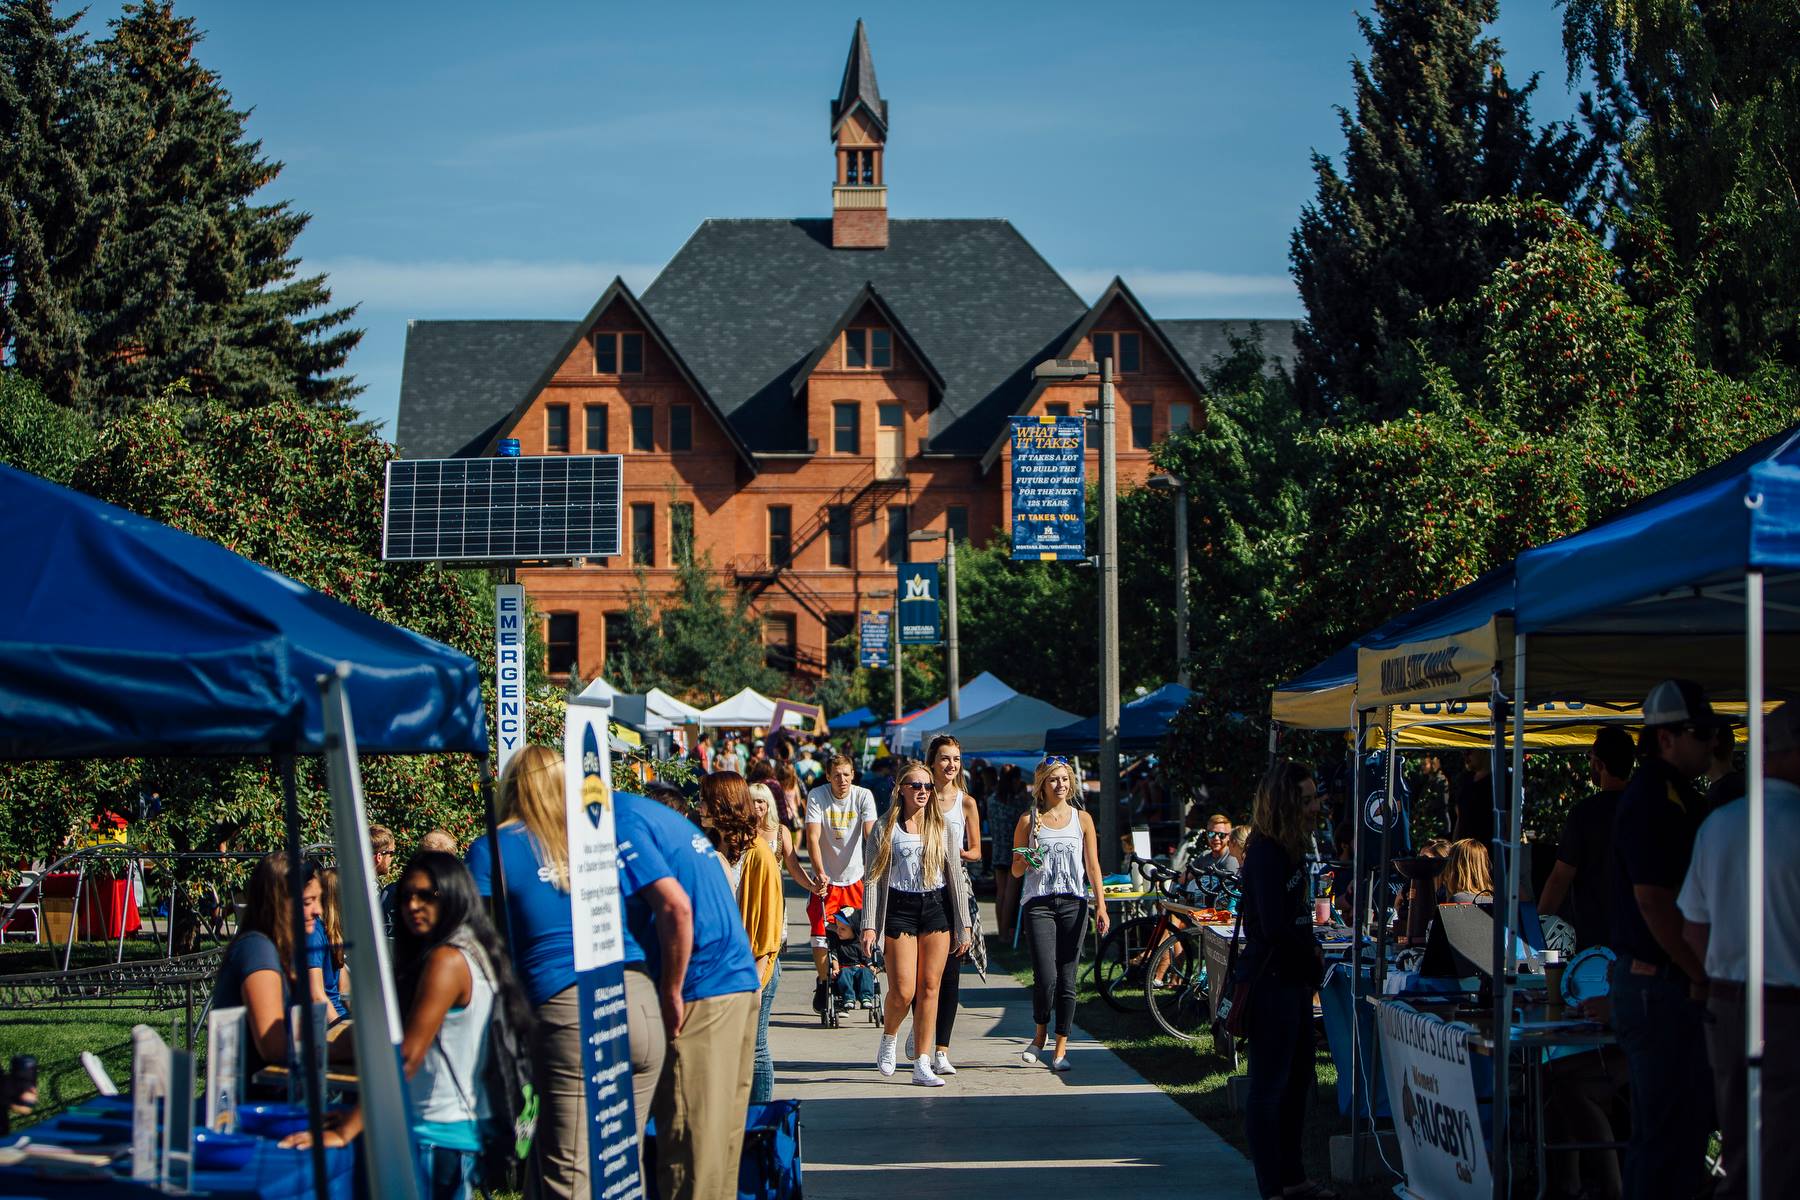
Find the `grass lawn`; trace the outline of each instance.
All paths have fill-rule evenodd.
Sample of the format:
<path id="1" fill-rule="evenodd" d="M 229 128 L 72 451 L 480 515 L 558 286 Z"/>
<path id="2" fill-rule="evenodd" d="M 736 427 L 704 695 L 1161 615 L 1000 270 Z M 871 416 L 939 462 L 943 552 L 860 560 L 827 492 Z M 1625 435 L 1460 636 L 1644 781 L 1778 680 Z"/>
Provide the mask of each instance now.
<path id="1" fill-rule="evenodd" d="M 1226 1087 L 1230 1069 L 1227 1060 L 1213 1053 L 1210 1035 L 1190 1044 L 1162 1033 L 1148 1013 L 1120 1013 L 1101 1000 L 1091 981 L 1084 976 L 1078 988 L 1077 1024 L 1241 1152 L 1248 1154 L 1241 1117 L 1229 1110 Z M 1322 1040 L 1317 1050 L 1318 1089 L 1307 1119 L 1303 1154 L 1308 1177 L 1330 1184 L 1328 1139 L 1333 1135 L 1350 1132 L 1348 1119 L 1339 1115 L 1335 1097 L 1336 1069 Z M 1033 976 L 1030 959 L 1023 949 L 1013 950 L 992 939 L 989 952 L 993 963 L 1029 987 Z M 1331 1183 L 1346 1198 L 1369 1200 L 1391 1196 L 1391 1185 L 1373 1184 L 1356 1188 Z"/>

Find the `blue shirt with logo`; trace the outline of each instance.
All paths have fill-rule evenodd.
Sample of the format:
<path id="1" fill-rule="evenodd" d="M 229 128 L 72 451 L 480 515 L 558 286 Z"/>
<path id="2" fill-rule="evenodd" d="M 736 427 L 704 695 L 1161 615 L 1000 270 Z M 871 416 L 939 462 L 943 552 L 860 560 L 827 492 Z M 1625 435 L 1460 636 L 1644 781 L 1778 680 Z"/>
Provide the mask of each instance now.
<path id="1" fill-rule="evenodd" d="M 683 1000 L 690 1002 L 717 996 L 758 990 L 759 981 L 740 913 L 723 862 L 702 831 L 689 820 L 656 801 L 631 793 L 614 793 L 621 893 L 625 897 L 627 961 L 642 960 L 653 977 L 660 974 L 660 950 L 650 908 L 636 893 L 663 878 L 673 878 L 688 896 L 693 910 L 693 948 L 683 988 Z"/>
<path id="2" fill-rule="evenodd" d="M 336 965 L 324 919 L 314 919 L 313 927 L 307 936 L 307 959 L 309 969 L 319 969 L 322 974 L 325 993 L 334 1011 L 334 1017 L 339 1018 L 348 1016 L 348 1010 L 341 996 L 341 970 Z"/>
<path id="3" fill-rule="evenodd" d="M 533 836 L 523 825 L 509 823 L 498 830 L 508 903 L 508 943 L 512 960 L 533 1005 L 539 1006 L 577 982 L 573 956 L 572 912 L 569 893 L 556 887 L 553 873 Z M 466 856 L 467 865 L 482 896 L 492 896 L 493 859 L 489 837 L 485 833 L 475 839 Z"/>

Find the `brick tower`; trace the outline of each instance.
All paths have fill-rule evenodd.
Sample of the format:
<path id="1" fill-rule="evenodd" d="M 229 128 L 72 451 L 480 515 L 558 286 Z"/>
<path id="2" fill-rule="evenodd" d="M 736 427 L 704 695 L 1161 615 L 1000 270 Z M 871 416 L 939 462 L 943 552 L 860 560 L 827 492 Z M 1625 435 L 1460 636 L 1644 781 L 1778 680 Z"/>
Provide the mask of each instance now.
<path id="1" fill-rule="evenodd" d="M 831 134 L 836 150 L 836 172 L 833 190 L 833 248 L 881 250 L 888 246 L 888 219 L 883 167 L 884 146 L 887 134 L 887 104 L 880 96 L 863 21 L 857 20 L 839 94 L 831 104 Z"/>

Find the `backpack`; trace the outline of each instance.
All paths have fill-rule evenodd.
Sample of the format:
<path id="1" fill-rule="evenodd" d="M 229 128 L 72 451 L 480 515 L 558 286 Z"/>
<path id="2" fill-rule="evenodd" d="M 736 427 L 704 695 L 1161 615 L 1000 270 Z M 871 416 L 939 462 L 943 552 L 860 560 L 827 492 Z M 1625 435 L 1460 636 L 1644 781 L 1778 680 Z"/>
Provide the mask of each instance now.
<path id="1" fill-rule="evenodd" d="M 534 1139 L 541 1105 L 528 1044 L 529 1031 L 515 1028 L 506 1018 L 504 1001 L 496 988 L 473 1095 L 464 1087 L 440 1042 L 433 1041 L 461 1098 L 477 1115 L 477 1132 L 481 1148 L 476 1154 L 474 1180 L 485 1196 L 496 1189 L 518 1191 Z M 495 978 L 486 956 L 478 946 L 455 942 L 476 961 L 491 983 Z"/>

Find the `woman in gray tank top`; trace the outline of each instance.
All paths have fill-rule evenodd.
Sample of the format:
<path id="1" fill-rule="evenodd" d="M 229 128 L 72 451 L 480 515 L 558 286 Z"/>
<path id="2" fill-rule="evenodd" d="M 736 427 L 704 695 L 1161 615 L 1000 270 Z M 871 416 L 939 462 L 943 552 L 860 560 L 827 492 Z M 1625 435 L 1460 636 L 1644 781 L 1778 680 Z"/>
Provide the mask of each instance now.
<path id="1" fill-rule="evenodd" d="M 1036 1028 L 1033 1043 L 1020 1054 L 1027 1064 L 1042 1061 L 1053 1015 L 1055 1020 L 1055 1049 L 1049 1065 L 1059 1073 L 1071 1069 L 1065 1053 L 1074 1015 L 1078 959 L 1087 917 L 1087 885 L 1095 898 L 1097 931 L 1103 936 L 1109 930 L 1094 824 L 1089 814 L 1073 808 L 1074 776 L 1067 759 L 1049 756 L 1037 768 L 1032 786 L 1033 808 L 1020 818 L 1014 836 L 1013 876 L 1023 878 L 1021 914 L 1033 962 L 1033 1011 Z"/>

